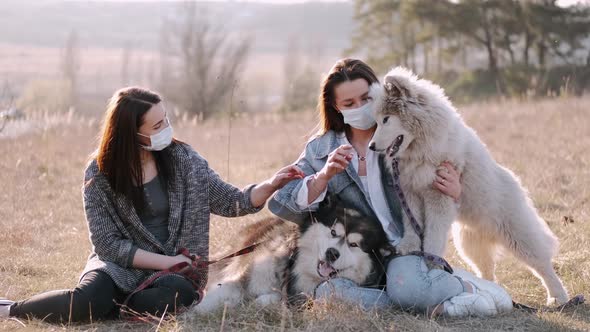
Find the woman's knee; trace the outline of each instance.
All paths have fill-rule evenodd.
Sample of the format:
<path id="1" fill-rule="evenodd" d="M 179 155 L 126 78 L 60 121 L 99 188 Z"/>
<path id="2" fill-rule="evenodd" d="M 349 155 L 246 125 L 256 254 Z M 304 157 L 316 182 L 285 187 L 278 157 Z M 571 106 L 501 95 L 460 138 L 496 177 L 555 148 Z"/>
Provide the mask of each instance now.
<path id="1" fill-rule="evenodd" d="M 387 294 L 393 299 L 405 303 L 407 299 L 414 299 L 416 291 L 420 289 L 426 288 L 429 281 L 427 276 L 427 272 L 421 258 L 417 256 L 400 256 L 402 257 L 397 257 L 390 261 L 387 268 Z"/>
<path id="2" fill-rule="evenodd" d="M 70 295 L 71 296 L 70 303 L 72 320 L 86 320 L 92 317 L 95 319 L 103 317 L 112 311 L 116 306 L 115 299 L 117 295 L 116 285 L 109 275 L 100 271 L 94 271 L 87 274 L 82 280 L 78 286 L 71 290 Z"/>
<path id="3" fill-rule="evenodd" d="M 191 282 L 184 278 L 185 277 L 174 275 L 163 277 L 155 283 L 155 287 L 167 290 L 170 295 L 169 301 L 171 305 L 181 305 L 187 307 L 191 305 L 199 296 L 195 290 Z"/>
<path id="4" fill-rule="evenodd" d="M 434 305 L 436 305 L 460 292 L 462 288 L 460 281 L 445 271 L 437 269 L 429 269 L 422 258 L 417 256 L 404 256 L 393 259 L 388 266 L 387 273 L 387 294 L 395 304 L 405 309 L 414 309 L 422 311 Z"/>
<path id="5" fill-rule="evenodd" d="M 142 314 L 146 313 L 159 316 L 165 313 L 175 312 L 182 307 L 188 307 L 199 297 L 188 280 L 179 275 L 169 275 L 160 278 L 154 283 L 152 287 L 145 289 L 134 294 L 129 300 L 127 305 L 131 310 Z"/>

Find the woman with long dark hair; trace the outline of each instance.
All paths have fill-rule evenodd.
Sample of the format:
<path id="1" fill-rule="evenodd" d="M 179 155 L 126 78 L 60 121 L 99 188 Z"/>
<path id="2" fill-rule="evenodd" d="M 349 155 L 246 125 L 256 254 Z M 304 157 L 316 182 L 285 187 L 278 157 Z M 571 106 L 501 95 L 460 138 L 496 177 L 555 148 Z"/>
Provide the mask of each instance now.
<path id="1" fill-rule="evenodd" d="M 110 99 L 98 150 L 94 153 L 86 170 L 83 188 L 83 201 L 93 250 L 75 289 L 46 292 L 18 302 L 0 300 L 0 318 L 13 317 L 34 317 L 53 322 L 69 322 L 94 320 L 118 315 L 120 304 L 127 299 L 127 310 L 141 314 L 161 315 L 189 305 L 199 300 L 200 289 L 196 289 L 193 282 L 180 273 L 170 273 L 156 279 L 148 287 L 129 296 L 137 286 L 158 272 L 183 262 L 192 263 L 191 258 L 177 252 L 182 248 L 204 260 L 208 258 L 210 213 L 228 217 L 235 217 L 258 212 L 273 193 L 290 181 L 301 177 L 301 171 L 295 166 L 284 167 L 268 180 L 241 190 L 221 180 L 204 159 L 187 144 L 173 138 L 173 131 L 159 95 L 146 89 L 132 87 L 119 90 Z M 197 287 L 206 284 L 206 270 Z"/>
<path id="2" fill-rule="evenodd" d="M 396 246 L 405 231 L 402 222 L 402 211 L 393 187 L 393 179 L 384 162 L 384 157 L 367 148 L 376 129 L 376 123 L 371 114 L 371 99 L 369 95 L 369 86 L 379 81 L 372 69 L 362 61 L 354 59 L 342 59 L 333 66 L 322 83 L 318 106 L 320 119 L 318 133 L 310 139 L 296 164 L 303 172 L 306 178 L 292 182 L 280 189 L 269 203 L 269 208 L 274 214 L 297 223 L 305 222 L 310 211 L 316 210 L 326 195 L 337 195 L 344 206 L 380 221 L 392 245 Z M 458 270 L 453 274 L 431 264 L 419 255 L 408 255 L 392 258 L 387 267 L 387 291 L 360 287 L 349 280 L 335 278 L 321 284 L 316 288 L 316 297 L 332 296 L 367 307 L 396 305 L 402 308 L 452 316 L 479 315 L 491 315 L 512 309 L 511 297 L 499 285 L 480 279 L 465 271 Z M 445 162 L 437 172 L 433 187 L 459 202 L 461 191 L 460 176 L 451 164 Z"/>

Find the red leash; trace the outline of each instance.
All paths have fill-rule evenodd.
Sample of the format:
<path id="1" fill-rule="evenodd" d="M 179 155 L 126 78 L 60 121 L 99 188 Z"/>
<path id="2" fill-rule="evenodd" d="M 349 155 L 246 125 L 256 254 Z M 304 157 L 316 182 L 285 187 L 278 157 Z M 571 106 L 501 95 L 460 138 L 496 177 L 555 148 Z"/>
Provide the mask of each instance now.
<path id="1" fill-rule="evenodd" d="M 154 283 L 157 279 L 167 275 L 182 275 L 190 281 L 198 295 L 198 299 L 194 302 L 197 304 L 202 300 L 204 293 L 204 285 L 201 278 L 202 274 L 200 270 L 208 268 L 208 266 L 227 259 L 247 254 L 252 252 L 262 243 L 255 243 L 251 245 L 231 254 L 217 260 L 207 261 L 201 260 L 199 256 L 191 255 L 187 248 L 180 248 L 177 254 L 181 254 L 191 259 L 191 263 L 185 262 L 178 263 L 167 269 L 160 271 L 140 284 L 135 290 L 128 295 L 122 305 L 123 308 L 126 308 L 129 301 L 133 295 L 147 288 Z M 129 315 L 127 311 L 123 310 L 122 309 L 121 314 L 122 318 L 144 320 L 140 317 L 135 315 Z"/>

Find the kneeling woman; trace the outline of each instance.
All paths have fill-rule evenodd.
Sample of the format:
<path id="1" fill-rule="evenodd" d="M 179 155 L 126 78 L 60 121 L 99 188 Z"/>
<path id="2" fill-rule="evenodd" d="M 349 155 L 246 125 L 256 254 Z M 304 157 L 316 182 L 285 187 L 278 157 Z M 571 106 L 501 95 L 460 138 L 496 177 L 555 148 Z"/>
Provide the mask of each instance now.
<path id="1" fill-rule="evenodd" d="M 338 196 L 345 207 L 357 210 L 380 221 L 393 245 L 398 243 L 404 231 L 414 231 L 403 229 L 402 212 L 393 187 L 393 179 L 384 162 L 383 157 L 367 148 L 376 128 L 376 124 L 371 114 L 369 85 L 379 82 L 372 69 L 360 60 L 345 59 L 339 61 L 333 66 L 321 87 L 319 109 L 320 117 L 319 132 L 307 145 L 296 165 L 300 167 L 306 177 L 302 180 L 294 181 L 282 188 L 269 203 L 270 210 L 280 217 L 296 222 L 302 222 L 307 216 L 309 210 L 315 210 L 327 194 Z M 430 268 L 421 256 L 408 255 L 394 258 L 387 267 L 387 291 L 359 287 L 349 280 L 333 279 L 318 286 L 315 297 L 334 296 L 369 307 L 395 304 L 405 309 L 411 309 L 436 314 L 444 313 L 451 316 L 478 315 L 490 315 L 512 309 L 512 300 L 504 289 L 493 283 L 478 278 L 465 271 L 456 271 L 454 275 L 437 268 Z M 460 177 L 450 164 L 444 162 L 432 186 L 458 201 L 461 193 Z"/>
<path id="2" fill-rule="evenodd" d="M 242 190 L 224 182 L 208 165 L 207 161 L 188 145 L 173 138 L 171 126 L 158 94 L 139 88 L 126 88 L 115 92 L 108 107 L 100 145 L 86 170 L 83 191 L 83 201 L 93 249 L 77 287 L 71 290 L 59 290 L 43 293 L 15 303 L 5 300 L 0 302 L 0 317 L 35 317 L 54 322 L 65 321 L 84 321 L 116 316 L 118 307 L 135 288 L 154 273 L 191 259 L 177 253 L 181 247 L 204 259 L 208 257 L 210 213 L 228 217 L 235 217 L 259 211 L 273 192 L 294 178 L 301 178 L 300 172 L 295 166 L 288 166 L 278 171 L 272 178 L 258 185 L 251 185 Z M 158 315 L 189 305 L 199 298 L 190 281 L 180 274 L 169 274 L 156 280 L 151 286 L 132 295 L 127 303 L 130 311 Z"/>

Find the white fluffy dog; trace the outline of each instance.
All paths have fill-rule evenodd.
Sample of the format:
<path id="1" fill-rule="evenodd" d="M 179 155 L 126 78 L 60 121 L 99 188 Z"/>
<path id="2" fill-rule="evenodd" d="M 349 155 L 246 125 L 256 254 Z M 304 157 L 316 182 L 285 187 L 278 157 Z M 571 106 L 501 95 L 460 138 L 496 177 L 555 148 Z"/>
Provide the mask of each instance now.
<path id="1" fill-rule="evenodd" d="M 548 293 L 548 303 L 568 301 L 568 295 L 552 266 L 551 260 L 557 251 L 558 241 L 545 222 L 538 214 L 520 181 L 511 171 L 497 163 L 474 131 L 466 125 L 440 87 L 427 80 L 419 79 L 408 70 L 399 67 L 392 70 L 385 76 L 383 86 L 376 84 L 371 87 L 378 127 L 369 148 L 388 154 L 388 158 L 399 158 L 401 187 L 411 210 L 424 229 L 424 251 L 443 256 L 448 238 L 448 234 L 454 221 L 458 221 L 453 230 L 455 244 L 461 256 L 476 272 L 481 278 L 495 280 L 495 260 L 499 246 L 508 250 L 530 267 L 534 274 L 540 278 Z M 461 173 L 462 195 L 460 207 L 455 204 L 452 199 L 432 187 L 437 166 L 445 160 L 451 161 Z M 401 254 L 420 249 L 420 240 L 404 215 L 405 234 L 397 249 Z"/>

